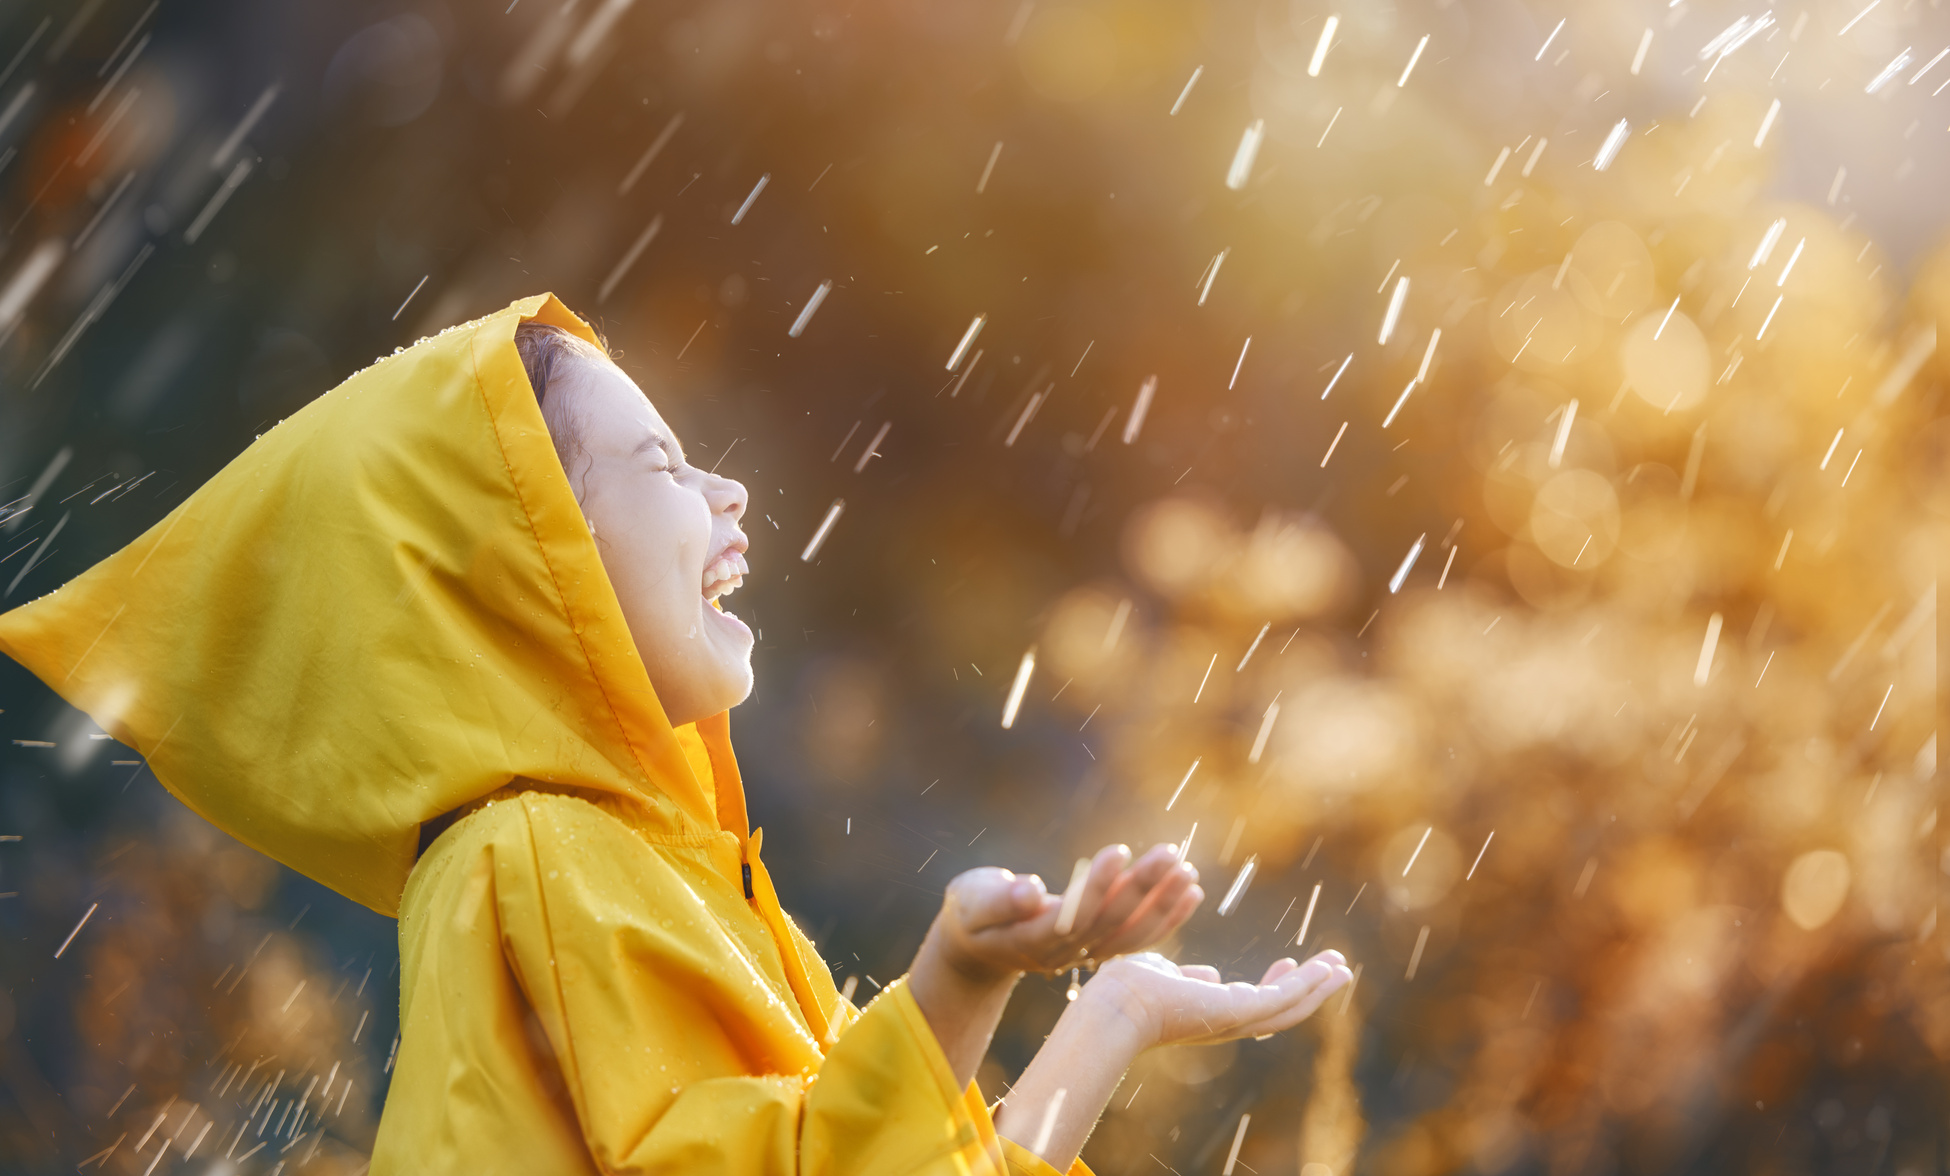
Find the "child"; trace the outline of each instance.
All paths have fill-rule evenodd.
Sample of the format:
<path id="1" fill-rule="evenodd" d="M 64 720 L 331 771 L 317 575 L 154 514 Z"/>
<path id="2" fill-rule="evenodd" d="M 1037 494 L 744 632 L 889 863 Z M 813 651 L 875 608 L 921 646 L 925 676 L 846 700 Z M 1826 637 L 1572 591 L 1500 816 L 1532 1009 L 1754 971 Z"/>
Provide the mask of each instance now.
<path id="1" fill-rule="evenodd" d="M 376 1173 L 1003 1173 L 1068 1169 L 1129 1062 L 1153 1044 L 1268 1034 L 1298 1022 L 1350 976 L 1337 953 L 1274 964 L 1260 984 L 1219 984 L 1217 972 L 1133 953 L 1171 933 L 1201 900 L 1195 873 L 1163 845 L 1136 860 L 1121 846 L 1097 854 L 1068 928 L 1039 880 L 989 868 L 956 877 L 910 971 L 861 1011 L 841 999 L 812 946 L 783 913 L 749 827 L 726 714 L 751 688 L 751 633 L 717 604 L 745 574 L 744 487 L 692 467 L 654 407 L 555 298 L 540 295 L 372 365 L 277 426 L 137 541 L 51 595 L 0 618 L 0 646 L 131 746 L 183 801 L 243 841 L 400 921 L 403 1032 L 371 1168 Z M 1104 959 L 992 1124 L 971 1078 L 1018 977 Z"/>

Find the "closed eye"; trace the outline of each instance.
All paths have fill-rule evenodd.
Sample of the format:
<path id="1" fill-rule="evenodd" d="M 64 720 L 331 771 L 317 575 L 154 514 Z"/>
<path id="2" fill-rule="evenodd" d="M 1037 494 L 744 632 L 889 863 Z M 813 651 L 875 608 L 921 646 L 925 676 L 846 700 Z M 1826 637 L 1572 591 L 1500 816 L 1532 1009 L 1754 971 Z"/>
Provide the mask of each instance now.
<path id="1" fill-rule="evenodd" d="M 658 460 L 661 469 L 672 472 L 683 465 L 682 457 L 668 440 L 653 434 L 646 437 L 636 446 L 632 456 L 648 456 Z"/>

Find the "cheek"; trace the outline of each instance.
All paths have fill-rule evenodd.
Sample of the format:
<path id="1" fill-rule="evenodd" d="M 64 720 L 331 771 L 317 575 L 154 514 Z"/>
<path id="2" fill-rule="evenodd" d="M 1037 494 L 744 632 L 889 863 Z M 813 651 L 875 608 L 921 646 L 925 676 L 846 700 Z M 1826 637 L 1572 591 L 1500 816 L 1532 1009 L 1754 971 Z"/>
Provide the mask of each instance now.
<path id="1" fill-rule="evenodd" d="M 682 596 L 701 594 L 701 575 L 710 533 L 708 513 L 695 496 L 661 478 L 630 488 L 631 493 L 611 492 L 590 495 L 584 508 L 595 529 L 599 552 L 620 595 L 650 598 L 666 605 Z M 650 599 L 638 599 L 624 604 L 648 605 Z"/>

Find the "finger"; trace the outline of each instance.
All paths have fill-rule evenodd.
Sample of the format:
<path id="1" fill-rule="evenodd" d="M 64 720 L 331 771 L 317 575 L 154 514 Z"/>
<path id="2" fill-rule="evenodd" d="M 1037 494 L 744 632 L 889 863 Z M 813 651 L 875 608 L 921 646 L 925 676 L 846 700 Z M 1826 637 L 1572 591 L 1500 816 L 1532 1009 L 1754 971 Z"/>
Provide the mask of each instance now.
<path id="1" fill-rule="evenodd" d="M 1344 964 L 1334 965 L 1319 982 L 1301 990 L 1276 1010 L 1246 1026 L 1240 1031 L 1239 1036 L 1262 1037 L 1289 1028 L 1311 1016 L 1331 996 L 1345 987 L 1352 980 L 1352 973 Z"/>
<path id="2" fill-rule="evenodd" d="M 1176 847 L 1168 843 L 1161 843 L 1148 850 L 1131 864 L 1120 881 L 1127 885 L 1135 887 L 1137 894 L 1141 896 L 1167 877 L 1178 863 Z"/>
<path id="3" fill-rule="evenodd" d="M 1190 884 L 1190 874 L 1180 867 L 1175 866 L 1149 890 L 1122 921 L 1109 926 L 1095 947 L 1096 954 L 1106 957 L 1138 950 L 1155 941 L 1157 927 L 1179 903 Z"/>
<path id="4" fill-rule="evenodd" d="M 1147 877 L 1153 870 L 1134 868 L 1124 871 L 1114 883 L 1082 940 L 1095 954 L 1106 955 L 1103 944 L 1122 937 L 1123 931 L 1156 907 L 1159 902 L 1175 900 L 1175 887 L 1182 888 L 1183 878 L 1178 876 L 1175 862 L 1167 862 L 1155 877 Z"/>
<path id="5" fill-rule="evenodd" d="M 1196 873 L 1186 867 L 1159 887 L 1126 925 L 1108 939 L 1099 950 L 1100 955 L 1122 954 L 1144 948 L 1160 941 L 1185 922 L 1203 900 L 1204 891 L 1192 880 Z"/>
<path id="6" fill-rule="evenodd" d="M 1053 908 L 1055 900 L 1048 895 L 1040 878 L 1035 875 L 1016 875 L 997 869 L 991 876 L 977 878 L 966 875 L 957 881 L 953 896 L 967 931 L 974 932 L 1033 919 Z"/>
<path id="7" fill-rule="evenodd" d="M 1271 964 L 1260 982 L 1261 986 L 1274 984 L 1284 977 L 1304 966 L 1288 956 Z M 1329 949 L 1309 958 L 1308 963 L 1320 960 L 1330 968 L 1336 965 L 1345 965 L 1345 960 L 1339 952 Z"/>
<path id="8" fill-rule="evenodd" d="M 1294 1006 L 1311 998 L 1320 987 L 1332 981 L 1338 964 L 1316 957 L 1286 969 L 1270 983 L 1257 986 L 1255 995 L 1262 1003 L 1242 1015 L 1242 1023 L 1251 1024 L 1284 1014 Z"/>
<path id="9" fill-rule="evenodd" d="M 1070 931 L 1062 934 L 1057 927 L 1064 922 L 1069 890 L 1074 890 L 1080 907 L 1091 887 L 1106 878 L 1116 878 L 1126 848 L 1114 845 L 1099 853 L 1103 860 L 1089 859 L 1092 867 L 1084 872 L 1084 880 L 1067 889 L 1064 895 L 1052 895 L 1038 891 L 1040 905 L 1021 904 L 1015 922 L 991 923 L 978 929 L 998 948 L 1019 956 L 1024 969 L 1040 971 L 1073 967 L 1091 957 L 1093 941 L 1098 937 L 1080 925 L 1085 921 L 1073 911 L 1069 912 Z"/>
<path id="10" fill-rule="evenodd" d="M 1129 846 L 1119 844 L 1103 848 L 1092 858 L 1067 937 L 1086 942 L 1096 936 L 1098 918 L 1113 888 L 1123 874 L 1131 858 Z M 1066 889 L 1065 902 L 1070 899 Z"/>
<path id="11" fill-rule="evenodd" d="M 1166 843 L 1155 846 L 1133 862 L 1116 877 L 1106 895 L 1093 924 L 1108 931 L 1123 926 L 1137 910 L 1151 891 L 1169 876 L 1177 862 L 1175 849 Z"/>
<path id="12" fill-rule="evenodd" d="M 1309 959 L 1276 982 L 1278 987 L 1291 994 L 1303 995 L 1332 979 L 1337 968 L 1344 966 L 1337 953 L 1329 954 L 1323 952 Z"/>
<path id="13" fill-rule="evenodd" d="M 1162 876 L 1171 865 L 1177 862 L 1177 848 L 1175 843 L 1160 843 L 1152 847 L 1135 863 L 1133 868 L 1147 875 L 1154 880 Z"/>
<path id="14" fill-rule="evenodd" d="M 1186 977 L 1218 984 L 1221 980 L 1221 975 L 1218 969 L 1204 965 L 1181 965 L 1180 970 L 1182 975 Z"/>
<path id="15" fill-rule="evenodd" d="M 1120 954 L 1149 947 L 1160 942 L 1187 919 L 1203 897 L 1203 891 L 1182 871 L 1158 887 L 1129 923 L 1110 939 L 1107 949 L 1111 954 Z"/>
<path id="16" fill-rule="evenodd" d="M 1314 989 L 1299 1006 L 1298 1017 L 1302 1019 L 1309 1016 L 1331 997 L 1345 988 L 1351 983 L 1354 973 L 1344 965 L 1338 965 L 1328 979 Z"/>
<path id="17" fill-rule="evenodd" d="M 1156 934 L 1159 939 L 1167 937 L 1188 921 L 1202 903 L 1205 894 L 1194 878 L 1194 883 L 1188 887 L 1185 894 L 1166 916 Z"/>
<path id="18" fill-rule="evenodd" d="M 1256 1034 L 1255 1026 L 1273 1021 L 1283 1013 L 1294 999 L 1293 993 L 1278 985 L 1260 986 L 1242 982 L 1207 987 L 1202 994 L 1205 1006 L 1196 1018 L 1205 1031 L 1181 1040 L 1177 1044 L 1203 1044 L 1227 1041 Z"/>
<path id="19" fill-rule="evenodd" d="M 1305 999 L 1274 1015 L 1241 1029 L 1236 1036 L 1262 1039 L 1289 1029 L 1310 1017 L 1326 1002 L 1346 987 L 1346 981 L 1337 976 L 1310 993 Z"/>

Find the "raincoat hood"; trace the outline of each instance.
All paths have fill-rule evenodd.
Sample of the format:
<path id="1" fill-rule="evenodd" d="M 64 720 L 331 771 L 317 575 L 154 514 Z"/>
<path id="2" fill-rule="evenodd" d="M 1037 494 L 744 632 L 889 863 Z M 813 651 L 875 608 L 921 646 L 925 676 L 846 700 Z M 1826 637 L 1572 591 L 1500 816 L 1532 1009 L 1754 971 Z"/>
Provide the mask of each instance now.
<path id="1" fill-rule="evenodd" d="M 675 833 L 747 830 L 725 714 L 674 731 L 657 699 L 560 463 L 513 341 L 517 324 L 534 319 L 596 341 L 592 330 L 551 295 L 539 295 L 416 344 L 368 367 L 270 430 L 141 537 L 53 593 L 0 616 L 0 647 L 121 741 L 139 750 L 162 783 L 194 810 L 240 840 L 373 909 L 396 915 L 423 823 L 522 778 L 640 801 L 650 821 Z"/>

